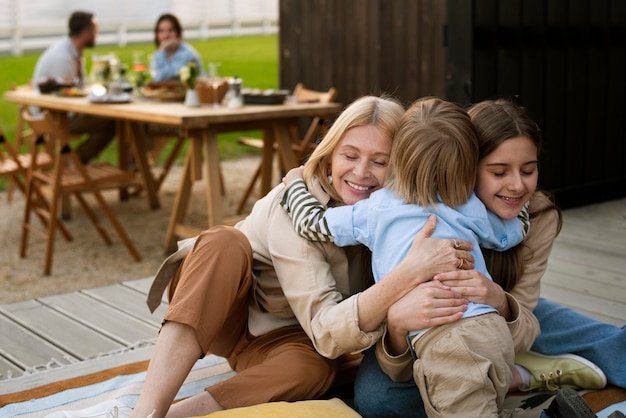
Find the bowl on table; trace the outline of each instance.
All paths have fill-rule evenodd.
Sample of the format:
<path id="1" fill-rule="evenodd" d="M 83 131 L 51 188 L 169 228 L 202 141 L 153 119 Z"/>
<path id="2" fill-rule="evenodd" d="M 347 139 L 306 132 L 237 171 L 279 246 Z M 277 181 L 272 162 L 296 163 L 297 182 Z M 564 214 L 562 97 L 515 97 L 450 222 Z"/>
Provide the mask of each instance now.
<path id="1" fill-rule="evenodd" d="M 245 105 L 246 104 L 256 104 L 275 105 L 284 103 L 285 100 L 289 94 L 289 92 L 285 90 L 279 90 L 269 89 L 265 90 L 255 89 L 244 89 L 242 92 Z"/>

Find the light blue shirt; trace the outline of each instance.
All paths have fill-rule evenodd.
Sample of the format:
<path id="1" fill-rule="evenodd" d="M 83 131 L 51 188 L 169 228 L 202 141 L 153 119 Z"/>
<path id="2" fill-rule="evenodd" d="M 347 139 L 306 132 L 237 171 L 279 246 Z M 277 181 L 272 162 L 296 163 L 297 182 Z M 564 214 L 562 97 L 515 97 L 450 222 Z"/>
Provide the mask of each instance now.
<path id="1" fill-rule="evenodd" d="M 523 238 L 522 222 L 516 218 L 508 220 L 502 219 L 487 210 L 483 204 L 473 192 L 467 203 L 456 208 L 451 208 L 442 204 L 437 204 L 434 209 L 411 204 L 406 204 L 389 190 L 384 188 L 371 194 L 370 198 L 362 200 L 353 205 L 326 209 L 324 217 L 337 246 L 345 246 L 363 244 L 372 250 L 372 267 L 375 280 L 378 281 L 403 260 L 410 248 L 416 235 L 424 225 L 432 213 L 437 216 L 437 225 L 432 237 L 437 238 L 462 239 L 472 244 L 473 248 L 471 252 L 475 260 L 475 270 L 480 271 L 491 280 L 480 247 L 503 251 L 520 243 Z M 482 304 L 470 303 L 463 317 L 469 317 L 496 311 L 492 306 Z"/>
<path id="2" fill-rule="evenodd" d="M 178 80 L 179 78 L 178 71 L 187 64 L 192 61 L 198 65 L 201 75 L 205 74 L 202 60 L 198 52 L 192 46 L 185 42 L 181 42 L 181 44 L 171 57 L 172 58 L 168 59 L 166 52 L 162 50 L 158 50 L 152 55 L 151 68 L 151 74 L 154 81 Z"/>

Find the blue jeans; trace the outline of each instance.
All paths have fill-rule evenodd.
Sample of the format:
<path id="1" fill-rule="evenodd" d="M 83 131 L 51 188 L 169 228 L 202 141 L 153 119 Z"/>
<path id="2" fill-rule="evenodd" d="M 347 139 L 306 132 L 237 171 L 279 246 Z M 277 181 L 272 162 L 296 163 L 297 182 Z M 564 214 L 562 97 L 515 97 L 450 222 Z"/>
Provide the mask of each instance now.
<path id="1" fill-rule="evenodd" d="M 364 352 L 364 357 L 357 373 L 354 389 L 354 404 L 356 410 L 365 418 L 410 417 L 427 418 L 419 391 L 413 379 L 403 383 L 394 382 L 383 372 L 378 363 L 375 354 L 375 346 Z"/>
<path id="2" fill-rule="evenodd" d="M 626 388 L 626 327 L 619 327 L 602 322 L 542 298 L 541 297 L 533 313 L 541 325 L 541 333 L 534 343 L 531 349 L 536 352 L 548 355 L 566 353 L 573 353 L 593 362 L 606 374 L 608 382 L 619 387 Z"/>
<path id="3" fill-rule="evenodd" d="M 614 385 L 626 388 L 626 328 L 610 325 L 544 299 L 540 298 L 536 308 L 533 312 L 539 321 L 542 332 L 533 345 L 532 350 L 545 354 L 573 353 L 592 361 L 605 372 L 608 381 Z M 426 417 L 419 392 L 413 380 L 400 383 L 392 381 L 379 367 L 373 348 L 367 350 L 356 377 L 354 398 L 355 408 L 364 417 Z"/>

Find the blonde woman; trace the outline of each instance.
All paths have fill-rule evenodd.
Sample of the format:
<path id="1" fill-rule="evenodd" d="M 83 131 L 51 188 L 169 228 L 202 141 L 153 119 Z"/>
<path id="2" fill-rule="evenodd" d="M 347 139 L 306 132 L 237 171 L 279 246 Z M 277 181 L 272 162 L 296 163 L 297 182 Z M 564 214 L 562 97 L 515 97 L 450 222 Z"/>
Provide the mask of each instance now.
<path id="1" fill-rule="evenodd" d="M 435 223 L 417 237 L 411 254 L 379 284 L 371 285 L 371 272 L 363 248 L 341 249 L 330 243 L 313 243 L 295 234 L 290 218 L 279 204 L 285 187 L 281 184 L 256 203 L 250 215 L 234 228 L 216 227 L 183 244 L 181 249 L 167 260 L 155 279 L 155 289 L 171 280 L 169 292 L 170 302 L 149 366 L 146 379 L 132 417 L 180 417 L 204 415 L 214 411 L 280 400 L 293 401 L 318 397 L 332 385 L 339 355 L 369 348 L 380 339 L 388 308 L 414 287 L 438 273 L 455 269 L 461 257 L 468 267 L 473 266 L 468 243 L 455 250 L 450 241 L 427 238 Z M 404 110 L 395 100 L 369 96 L 357 100 L 343 111 L 305 165 L 305 183 L 319 200 L 330 206 L 352 204 L 381 188 L 386 174 L 392 140 Z M 197 359 L 209 352 L 226 358 L 237 374 L 171 406 L 177 392 Z M 158 301 L 161 296 L 156 290 L 151 296 Z M 456 310 L 461 312 L 464 303 L 458 302 Z"/>

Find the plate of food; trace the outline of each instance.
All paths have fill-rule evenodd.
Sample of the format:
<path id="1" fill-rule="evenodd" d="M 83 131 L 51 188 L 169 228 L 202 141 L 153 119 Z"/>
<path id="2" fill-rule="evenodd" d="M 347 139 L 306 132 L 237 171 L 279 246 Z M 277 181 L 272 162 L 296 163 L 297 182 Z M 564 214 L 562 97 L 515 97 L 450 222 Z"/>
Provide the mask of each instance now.
<path id="1" fill-rule="evenodd" d="M 83 97 L 87 96 L 87 92 L 84 90 L 78 87 L 63 87 L 58 90 L 54 93 L 58 96 L 65 97 Z"/>
<path id="2" fill-rule="evenodd" d="M 161 101 L 184 101 L 185 95 L 185 89 L 181 82 L 177 81 L 165 81 L 161 82 L 150 82 L 145 85 L 143 89 L 144 98 Z"/>

